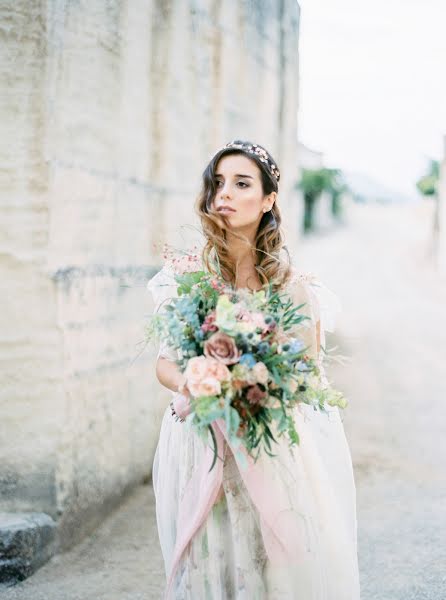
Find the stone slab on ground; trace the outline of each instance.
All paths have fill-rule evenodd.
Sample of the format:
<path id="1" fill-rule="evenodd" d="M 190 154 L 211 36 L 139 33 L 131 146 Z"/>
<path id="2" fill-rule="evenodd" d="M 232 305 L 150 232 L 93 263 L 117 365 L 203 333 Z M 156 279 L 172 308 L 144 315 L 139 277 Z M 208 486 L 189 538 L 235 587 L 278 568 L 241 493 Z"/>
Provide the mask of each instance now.
<path id="1" fill-rule="evenodd" d="M 151 485 L 141 485 L 136 488 L 134 492 L 119 508 L 109 515 L 93 534 L 67 552 L 56 555 L 45 565 L 28 579 L 12 587 L 0 587 L 0 600 L 157 600 L 162 597 L 164 578 L 164 570 L 156 528 L 153 489 Z"/>
<path id="2" fill-rule="evenodd" d="M 10 583 L 20 581 L 31 575 L 51 557 L 55 550 L 55 544 L 56 524 L 50 516 L 44 513 L 0 513 L 0 583 Z"/>

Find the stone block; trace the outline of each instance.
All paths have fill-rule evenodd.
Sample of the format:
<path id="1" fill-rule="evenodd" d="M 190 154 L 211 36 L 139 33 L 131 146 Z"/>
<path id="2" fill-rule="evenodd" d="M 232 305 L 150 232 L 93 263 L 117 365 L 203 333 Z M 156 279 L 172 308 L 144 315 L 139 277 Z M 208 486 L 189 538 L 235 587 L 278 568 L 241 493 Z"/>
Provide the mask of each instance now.
<path id="1" fill-rule="evenodd" d="M 50 516 L 44 513 L 0 513 L 0 582 L 12 584 L 28 577 L 50 558 L 54 554 L 56 545 L 55 540 L 56 524 Z"/>

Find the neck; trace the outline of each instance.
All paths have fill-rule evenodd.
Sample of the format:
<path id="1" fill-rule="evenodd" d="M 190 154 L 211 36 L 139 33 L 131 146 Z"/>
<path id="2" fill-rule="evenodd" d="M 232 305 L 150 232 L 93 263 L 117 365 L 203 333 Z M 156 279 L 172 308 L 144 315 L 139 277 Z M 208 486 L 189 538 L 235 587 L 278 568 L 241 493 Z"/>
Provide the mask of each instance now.
<path id="1" fill-rule="evenodd" d="M 254 252 L 252 250 L 255 244 L 255 235 L 246 235 L 246 233 L 241 234 L 246 237 L 248 241 L 242 240 L 234 236 L 228 231 L 227 234 L 227 238 L 229 249 L 229 253 L 235 264 L 243 267 L 254 266 L 255 262 Z"/>
<path id="2" fill-rule="evenodd" d="M 258 289 L 261 285 L 255 267 L 256 258 L 255 253 L 252 249 L 255 245 L 255 235 L 248 236 L 244 234 L 249 241 L 249 246 L 248 243 L 233 236 L 228 232 L 229 254 L 236 267 L 236 287 L 248 287 Z"/>

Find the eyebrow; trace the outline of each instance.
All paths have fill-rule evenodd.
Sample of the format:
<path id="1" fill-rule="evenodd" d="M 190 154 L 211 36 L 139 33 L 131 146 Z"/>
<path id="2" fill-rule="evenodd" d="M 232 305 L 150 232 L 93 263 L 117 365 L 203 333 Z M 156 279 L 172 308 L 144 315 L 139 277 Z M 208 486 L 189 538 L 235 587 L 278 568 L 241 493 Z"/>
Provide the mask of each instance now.
<path id="1" fill-rule="evenodd" d="M 235 177 L 240 177 L 253 179 L 253 177 L 249 175 L 245 174 L 235 174 Z M 220 177 L 222 177 L 222 175 L 218 173 L 216 173 L 215 176 Z"/>

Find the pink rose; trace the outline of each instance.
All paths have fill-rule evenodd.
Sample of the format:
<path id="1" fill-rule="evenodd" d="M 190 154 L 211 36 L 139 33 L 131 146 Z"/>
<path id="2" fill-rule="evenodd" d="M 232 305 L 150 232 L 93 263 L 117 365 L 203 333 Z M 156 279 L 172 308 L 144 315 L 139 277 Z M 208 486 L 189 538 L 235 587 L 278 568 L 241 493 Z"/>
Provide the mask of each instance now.
<path id="1" fill-rule="evenodd" d="M 206 357 L 211 357 L 216 359 L 225 365 L 231 365 L 237 363 L 241 355 L 241 351 L 237 347 L 233 338 L 222 332 L 216 332 L 204 343 L 204 353 Z"/>
<path id="2" fill-rule="evenodd" d="M 204 379 L 199 382 L 195 383 L 188 383 L 188 388 L 194 397 L 211 396 L 219 395 L 221 392 L 221 386 L 219 381 L 214 378 L 210 377 Z"/>
<path id="3" fill-rule="evenodd" d="M 194 357 L 189 360 L 184 374 L 186 378 L 188 388 L 194 397 L 213 395 L 217 395 L 221 393 L 221 382 L 229 380 L 231 376 L 228 368 L 223 364 L 217 360 L 211 357 L 202 356 Z"/>
<path id="4" fill-rule="evenodd" d="M 206 333 L 209 332 L 214 332 L 218 330 L 218 328 L 215 324 L 216 314 L 215 310 L 207 315 L 202 325 L 201 326 L 201 330 Z"/>
<path id="5" fill-rule="evenodd" d="M 261 312 L 257 312 L 252 314 L 252 321 L 254 322 L 255 326 L 259 328 L 263 331 L 268 329 L 267 323 L 266 325 L 263 314 Z"/>
<path id="6" fill-rule="evenodd" d="M 253 328 L 259 328 L 263 331 L 269 330 L 267 324 L 265 323 L 263 314 L 260 312 L 252 312 L 247 309 L 242 303 L 237 303 L 233 306 L 235 306 L 237 310 L 236 317 L 239 322 L 243 322 L 253 326 Z"/>
<path id="7" fill-rule="evenodd" d="M 238 321 L 250 321 L 250 313 L 246 307 L 242 302 L 238 302 L 234 304 L 233 309 L 234 309 L 236 313 L 236 317 Z"/>

